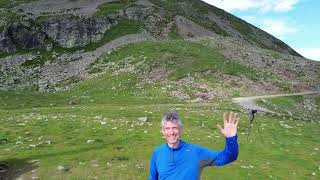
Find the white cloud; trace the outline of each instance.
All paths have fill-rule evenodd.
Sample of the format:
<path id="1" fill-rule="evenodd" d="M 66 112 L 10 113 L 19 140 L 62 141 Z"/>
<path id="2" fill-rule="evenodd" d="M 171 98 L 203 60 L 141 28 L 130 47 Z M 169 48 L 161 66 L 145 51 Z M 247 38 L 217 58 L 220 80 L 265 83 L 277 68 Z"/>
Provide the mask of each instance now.
<path id="1" fill-rule="evenodd" d="M 284 0 L 282 1 L 278 2 L 280 3 L 275 4 L 274 9 L 275 11 L 286 12 L 292 9 L 294 5 L 298 3 L 298 0 Z"/>
<path id="2" fill-rule="evenodd" d="M 291 10 L 299 1 L 300 0 L 235 0 L 201 0 L 203 1 L 220 8 L 225 10 L 229 12 L 236 10 L 240 10 L 257 9 L 262 11 L 263 12 L 275 11 L 276 12 L 286 12 Z"/>
<path id="3" fill-rule="evenodd" d="M 320 48 L 294 48 L 295 50 L 303 56 L 309 59 L 316 60 L 316 61 L 320 61 Z"/>
<path id="4" fill-rule="evenodd" d="M 296 24 L 290 23 L 295 20 L 288 21 L 287 17 L 284 19 L 274 19 L 267 18 L 266 13 L 275 12 L 287 12 L 293 9 L 301 0 L 201 0 L 229 12 L 236 11 L 236 10 L 240 11 L 253 10 L 255 13 L 255 15 L 245 15 L 243 14 L 241 18 L 254 25 L 273 35 L 278 38 L 284 40 L 293 36 L 294 35 L 306 27 L 300 26 L 296 26 Z M 309 59 L 320 61 L 320 47 L 316 48 L 293 48 L 300 54 Z"/>
<path id="5" fill-rule="evenodd" d="M 261 28 L 262 29 L 267 32 L 281 39 L 288 35 L 293 34 L 299 31 L 300 30 L 292 25 L 291 25 L 287 22 L 283 20 L 265 19 L 262 21 Z"/>

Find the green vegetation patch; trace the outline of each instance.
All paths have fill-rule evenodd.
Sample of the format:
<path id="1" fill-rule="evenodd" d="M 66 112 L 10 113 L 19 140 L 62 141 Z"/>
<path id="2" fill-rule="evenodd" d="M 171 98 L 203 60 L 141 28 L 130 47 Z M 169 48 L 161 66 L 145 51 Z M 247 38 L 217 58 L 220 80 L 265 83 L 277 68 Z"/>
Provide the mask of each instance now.
<path id="1" fill-rule="evenodd" d="M 319 97 L 316 97 L 315 101 L 316 99 L 316 104 L 320 110 L 320 95 Z"/>
<path id="2" fill-rule="evenodd" d="M 304 97 L 302 96 L 292 96 L 288 97 L 282 97 L 274 98 L 270 99 L 271 103 L 274 104 L 284 107 L 292 108 L 298 104 L 303 102 Z"/>
<path id="3" fill-rule="evenodd" d="M 231 23 L 234 28 L 239 32 L 244 35 L 249 37 L 250 36 L 252 35 L 252 31 L 249 26 L 249 24 L 236 18 L 237 17 L 228 16 Z"/>
<path id="4" fill-rule="evenodd" d="M 183 39 L 179 36 L 178 31 L 178 29 L 176 24 L 174 23 L 171 28 L 169 35 L 169 37 L 171 37 L 173 39 Z"/>
<path id="5" fill-rule="evenodd" d="M 113 53 L 105 58 L 105 62 L 115 62 L 131 57 L 133 63 L 140 61 L 145 61 L 145 65 L 140 67 L 144 70 L 149 70 L 158 67 L 165 67 L 169 71 L 173 71 L 170 75 L 171 78 L 177 80 L 196 72 L 203 72 L 209 70 L 216 72 L 218 71 L 224 73 L 236 76 L 242 74 L 252 77 L 256 75 L 255 71 L 234 61 L 227 60 L 215 49 L 197 43 L 179 40 L 174 40 L 176 41 L 146 42 L 137 44 L 133 44 L 123 48 Z"/>
<path id="6" fill-rule="evenodd" d="M 28 3 L 36 0 L 0 0 L 0 7 L 3 8 L 12 8 L 23 3 Z"/>
<path id="7" fill-rule="evenodd" d="M 258 101 L 258 104 L 267 108 L 275 112 L 277 112 L 281 114 L 286 118 L 292 119 L 295 120 L 314 121 L 318 122 L 319 120 L 320 115 L 319 106 L 319 96 L 307 96 L 297 95 L 295 96 L 279 97 L 267 99 Z"/>
<path id="8" fill-rule="evenodd" d="M 0 51 L 0 58 L 2 58 L 13 55 L 21 54 L 25 54 L 31 51 L 29 50 L 20 49 L 14 52 L 6 52 Z"/>
<path id="9" fill-rule="evenodd" d="M 119 10 L 125 7 L 125 4 L 123 4 L 119 1 L 113 1 L 115 2 L 111 2 L 105 3 L 103 4 L 98 7 L 99 11 L 98 10 L 97 15 L 101 16 L 105 16 L 106 15 L 115 13 Z"/>
<path id="10" fill-rule="evenodd" d="M 102 4 L 98 7 L 98 13 L 97 11 L 96 15 L 101 16 L 105 16 L 105 15 L 117 13 L 117 11 L 118 11 L 124 8 L 128 5 L 136 1 L 134 0 L 118 0 L 120 1 L 115 1 L 109 2 Z"/>

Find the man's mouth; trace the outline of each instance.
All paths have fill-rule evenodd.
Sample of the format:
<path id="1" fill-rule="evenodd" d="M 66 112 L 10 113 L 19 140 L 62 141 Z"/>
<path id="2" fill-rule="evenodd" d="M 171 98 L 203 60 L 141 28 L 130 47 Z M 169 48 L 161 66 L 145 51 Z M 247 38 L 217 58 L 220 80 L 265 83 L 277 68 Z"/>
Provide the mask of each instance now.
<path id="1" fill-rule="evenodd" d="M 169 137 L 170 140 L 175 140 L 176 138 L 174 135 L 173 137 Z"/>

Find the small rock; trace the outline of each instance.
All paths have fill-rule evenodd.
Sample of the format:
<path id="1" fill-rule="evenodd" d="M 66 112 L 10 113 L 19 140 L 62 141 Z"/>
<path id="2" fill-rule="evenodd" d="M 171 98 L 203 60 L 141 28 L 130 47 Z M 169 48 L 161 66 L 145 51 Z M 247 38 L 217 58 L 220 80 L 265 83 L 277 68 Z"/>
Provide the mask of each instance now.
<path id="1" fill-rule="evenodd" d="M 87 143 L 91 143 L 95 142 L 95 140 L 87 140 Z"/>
<path id="2" fill-rule="evenodd" d="M 251 165 L 249 165 L 247 166 L 243 165 L 239 167 L 246 169 L 251 169 L 255 167 Z"/>
<path id="3" fill-rule="evenodd" d="M 287 129 L 292 128 L 292 127 L 286 124 L 280 124 L 282 127 Z"/>
<path id="4" fill-rule="evenodd" d="M 148 120 L 148 118 L 146 117 L 141 117 L 137 119 L 140 121 L 145 122 L 149 121 Z"/>
<path id="5" fill-rule="evenodd" d="M 65 169 L 63 166 L 58 166 L 57 169 L 59 171 L 61 171 Z"/>

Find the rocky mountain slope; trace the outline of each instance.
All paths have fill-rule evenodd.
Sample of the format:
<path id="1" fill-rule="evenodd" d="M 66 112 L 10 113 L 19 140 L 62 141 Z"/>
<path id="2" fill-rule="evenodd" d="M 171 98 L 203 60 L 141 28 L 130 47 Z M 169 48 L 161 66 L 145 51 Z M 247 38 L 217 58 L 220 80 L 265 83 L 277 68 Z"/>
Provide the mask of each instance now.
<path id="1" fill-rule="evenodd" d="M 122 53 L 121 47 L 128 44 L 152 40 L 154 41 L 169 42 L 176 39 L 188 42 L 194 42 L 215 50 L 224 57 L 224 63 L 232 62 L 249 68 L 259 73 L 252 74 L 224 72 L 218 69 L 210 68 L 193 71 L 176 81 L 191 77 L 198 73 L 213 75 L 220 80 L 222 84 L 235 84 L 235 88 L 244 89 L 239 94 L 287 91 L 313 90 L 318 88 L 320 75 L 320 63 L 304 58 L 287 45 L 269 34 L 222 10 L 197 0 L 170 1 L 154 0 L 94 0 L 90 1 L 80 0 L 33 1 L 26 0 L 21 3 L 17 1 L 1 2 L 5 8 L 0 8 L 0 14 L 4 17 L 0 22 L 0 89 L 5 90 L 28 89 L 42 92 L 46 91 L 66 89 L 73 83 L 96 76 L 92 68 L 99 69 L 98 74 L 106 71 L 103 59 L 107 58 L 112 53 Z M 147 69 L 151 73 L 160 73 L 169 70 L 159 62 L 158 66 Z M 166 59 L 165 52 L 159 53 L 159 59 Z M 164 81 L 166 76 L 158 80 Z M 153 45 L 148 48 L 157 48 Z"/>

